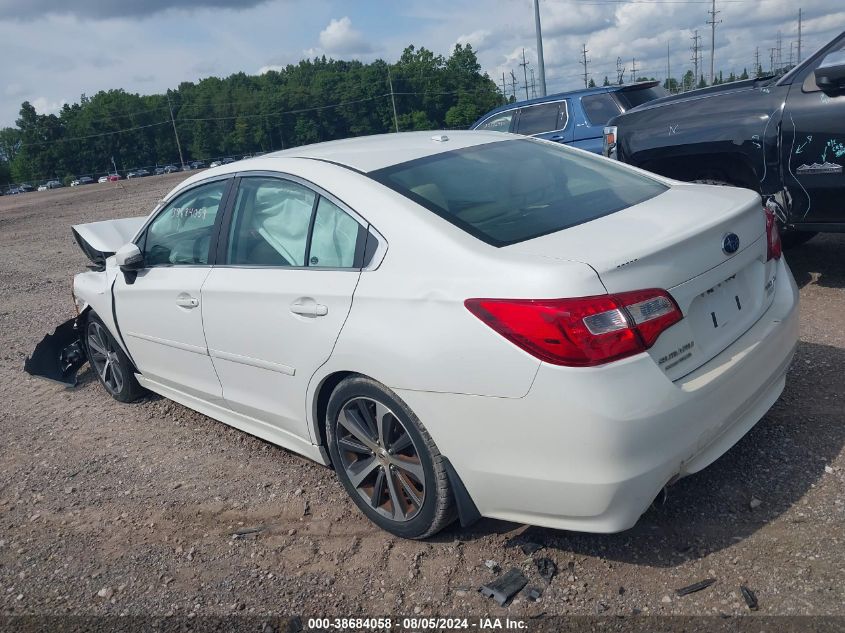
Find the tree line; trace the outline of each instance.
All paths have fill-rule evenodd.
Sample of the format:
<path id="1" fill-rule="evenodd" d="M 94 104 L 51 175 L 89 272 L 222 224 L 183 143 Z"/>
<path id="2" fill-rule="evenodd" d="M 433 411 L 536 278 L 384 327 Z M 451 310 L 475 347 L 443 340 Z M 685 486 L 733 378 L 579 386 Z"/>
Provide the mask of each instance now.
<path id="1" fill-rule="evenodd" d="M 395 65 L 379 59 L 371 63 L 315 58 L 256 76 L 238 73 L 225 78 L 210 77 L 195 83 L 185 82 L 164 94 L 140 95 L 116 89 L 81 96 L 78 103 L 64 105 L 57 114 L 38 114 L 30 102 L 23 102 L 15 127 L 0 128 L 0 186 L 56 178 L 66 180 L 79 175 L 92 175 L 143 167 L 180 163 L 174 124 L 185 162 L 272 151 L 320 141 L 385 132 L 467 127 L 485 112 L 504 102 L 496 84 L 482 71 L 472 47 L 458 44 L 447 58 L 421 47 L 408 46 Z"/>

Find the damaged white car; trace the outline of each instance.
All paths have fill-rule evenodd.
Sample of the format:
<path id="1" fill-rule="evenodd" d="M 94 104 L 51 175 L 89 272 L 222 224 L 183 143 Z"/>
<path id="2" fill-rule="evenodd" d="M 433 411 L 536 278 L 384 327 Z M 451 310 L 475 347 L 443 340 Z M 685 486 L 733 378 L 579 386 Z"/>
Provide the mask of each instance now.
<path id="1" fill-rule="evenodd" d="M 297 148 L 212 169 L 185 180 L 147 217 L 74 226 L 74 235 L 96 269 L 76 275 L 73 292 L 79 315 L 44 339 L 26 365 L 29 372 L 73 384 L 77 370 L 87 359 L 106 390 L 120 401 L 131 401 L 148 389 L 247 432 L 334 468 L 353 501 L 374 523 L 402 537 L 426 538 L 459 517 L 463 525 L 483 516 L 564 529 L 609 532 L 630 528 L 667 483 L 702 469 L 724 453 L 763 416 L 781 394 L 798 335 L 797 288 L 782 256 L 774 215 L 752 191 L 672 181 L 553 143 L 509 134 L 472 132 L 390 134 Z"/>

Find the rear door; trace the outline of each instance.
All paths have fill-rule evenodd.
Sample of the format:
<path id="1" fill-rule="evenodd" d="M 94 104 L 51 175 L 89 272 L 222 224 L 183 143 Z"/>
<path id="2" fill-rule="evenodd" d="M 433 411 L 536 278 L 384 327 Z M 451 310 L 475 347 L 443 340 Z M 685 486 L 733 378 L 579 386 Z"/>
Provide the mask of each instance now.
<path id="1" fill-rule="evenodd" d="M 360 272 L 367 232 L 366 224 L 330 195 L 296 179 L 257 175 L 240 179 L 232 210 L 223 227 L 217 261 L 202 289 L 204 328 L 210 354 L 222 385 L 225 401 L 233 410 L 268 423 L 299 438 L 309 439 L 306 421 L 306 389 L 313 374 L 329 357 L 348 314 Z"/>
<path id="2" fill-rule="evenodd" d="M 480 130 L 504 132 L 505 133 L 510 132 L 513 127 L 516 111 L 516 109 L 510 109 L 490 116 L 473 129 Z"/>

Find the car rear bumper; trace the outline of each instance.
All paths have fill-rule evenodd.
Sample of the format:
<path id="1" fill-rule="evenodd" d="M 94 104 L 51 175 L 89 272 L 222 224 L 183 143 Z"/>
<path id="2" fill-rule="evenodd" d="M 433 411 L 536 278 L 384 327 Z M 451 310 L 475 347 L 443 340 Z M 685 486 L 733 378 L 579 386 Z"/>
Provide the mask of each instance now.
<path id="1" fill-rule="evenodd" d="M 779 263 L 773 303 L 756 324 L 720 354 L 689 375 L 672 383 L 646 353 L 598 368 L 571 368 L 542 365 L 527 396 L 515 399 L 397 390 L 431 433 L 442 454 L 448 457 L 482 516 L 561 529 L 595 532 L 616 532 L 632 527 L 664 486 L 677 477 L 697 472 L 721 456 L 761 419 L 780 396 L 798 338 L 798 289 L 783 259 Z"/>

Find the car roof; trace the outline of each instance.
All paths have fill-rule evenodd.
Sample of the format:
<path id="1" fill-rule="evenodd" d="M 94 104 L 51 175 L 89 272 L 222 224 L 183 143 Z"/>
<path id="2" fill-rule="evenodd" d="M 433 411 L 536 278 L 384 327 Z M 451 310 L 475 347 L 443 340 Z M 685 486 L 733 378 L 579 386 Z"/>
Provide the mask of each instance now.
<path id="1" fill-rule="evenodd" d="M 350 138 L 297 147 L 231 163 L 215 169 L 220 174 L 241 171 L 246 167 L 251 170 L 274 169 L 274 163 L 281 158 L 298 158 L 316 160 L 337 164 L 365 173 L 413 160 L 451 151 L 483 144 L 525 138 L 520 136 L 497 132 L 458 130 L 431 130 L 433 131 L 394 133 Z"/>
<path id="2" fill-rule="evenodd" d="M 509 103 L 489 111 L 484 114 L 470 126 L 471 129 L 493 115 L 518 108 L 528 106 L 551 102 L 559 101 L 566 98 L 589 96 L 595 94 L 606 93 L 627 92 L 646 89 L 654 87 L 661 83 L 658 81 L 648 81 L 628 84 L 605 86 L 601 86 L 557 93 L 541 97 Z"/>

